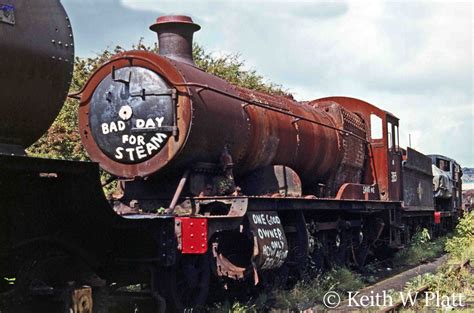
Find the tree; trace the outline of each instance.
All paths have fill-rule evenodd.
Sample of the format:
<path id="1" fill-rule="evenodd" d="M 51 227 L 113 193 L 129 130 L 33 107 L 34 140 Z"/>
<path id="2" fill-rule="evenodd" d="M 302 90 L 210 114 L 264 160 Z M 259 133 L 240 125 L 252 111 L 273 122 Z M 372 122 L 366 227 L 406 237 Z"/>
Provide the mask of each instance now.
<path id="1" fill-rule="evenodd" d="M 43 136 L 27 150 L 30 155 L 47 158 L 74 160 L 89 160 L 89 159 L 81 143 L 78 128 L 77 114 L 78 100 L 68 98 L 53 124 Z M 217 57 L 205 52 L 201 46 L 195 45 L 193 51 L 194 59 L 197 66 L 207 72 L 223 78 L 236 85 L 255 90 L 262 91 L 273 94 L 288 94 L 280 86 L 272 83 L 265 82 L 262 76 L 257 74 L 255 70 L 246 70 L 244 62 L 238 54 L 233 54 Z M 117 46 L 112 50 L 106 49 L 95 57 L 85 58 L 76 57 L 72 81 L 70 88 L 70 93 L 80 90 L 83 85 L 96 69 L 115 54 L 125 51 L 123 47 Z M 139 50 L 146 50 L 154 52 L 158 52 L 158 46 L 149 47 L 144 45 L 141 40 L 131 48 Z"/>

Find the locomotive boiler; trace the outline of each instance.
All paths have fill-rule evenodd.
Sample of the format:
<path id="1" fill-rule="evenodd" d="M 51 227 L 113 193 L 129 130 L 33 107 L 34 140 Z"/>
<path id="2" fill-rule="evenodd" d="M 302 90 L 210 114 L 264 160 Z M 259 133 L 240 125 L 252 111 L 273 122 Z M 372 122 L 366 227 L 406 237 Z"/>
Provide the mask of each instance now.
<path id="1" fill-rule="evenodd" d="M 290 97 L 266 94 L 235 86 L 220 78 L 204 72 L 195 66 L 192 57 L 192 34 L 201 28 L 189 18 L 182 16 L 160 17 L 150 28 L 158 33 L 160 55 L 142 51 L 129 51 L 115 57 L 93 74 L 82 95 L 79 116 L 80 132 L 86 149 L 93 160 L 110 173 L 120 178 L 137 180 L 153 176 L 169 177 L 183 174 L 190 168 L 197 168 L 204 163 L 218 165 L 224 168 L 231 168 L 238 183 L 230 182 L 232 186 L 241 185 L 245 194 L 259 194 L 254 189 L 244 187 L 250 184 L 248 176 L 259 169 L 276 165 L 286 166 L 302 183 L 302 187 L 306 194 L 314 194 L 323 185 L 325 196 L 334 196 L 343 183 L 361 183 L 364 168 L 367 161 L 366 123 L 362 117 L 331 101 L 319 102 L 297 102 Z M 214 187 L 209 192 L 207 184 L 191 184 L 190 194 L 224 195 L 234 192 L 234 187 L 222 192 Z"/>

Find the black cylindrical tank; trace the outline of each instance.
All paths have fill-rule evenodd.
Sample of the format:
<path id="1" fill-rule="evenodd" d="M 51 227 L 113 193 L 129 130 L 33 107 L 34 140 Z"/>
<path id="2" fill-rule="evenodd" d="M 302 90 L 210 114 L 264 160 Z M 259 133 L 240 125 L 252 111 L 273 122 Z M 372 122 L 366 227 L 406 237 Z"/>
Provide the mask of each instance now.
<path id="1" fill-rule="evenodd" d="M 24 148 L 36 141 L 49 127 L 59 112 L 67 94 L 72 75 L 74 59 L 74 50 L 72 30 L 69 19 L 59 0 L 2 0 L 0 6 L 0 148 L 9 145 L 14 145 Z"/>

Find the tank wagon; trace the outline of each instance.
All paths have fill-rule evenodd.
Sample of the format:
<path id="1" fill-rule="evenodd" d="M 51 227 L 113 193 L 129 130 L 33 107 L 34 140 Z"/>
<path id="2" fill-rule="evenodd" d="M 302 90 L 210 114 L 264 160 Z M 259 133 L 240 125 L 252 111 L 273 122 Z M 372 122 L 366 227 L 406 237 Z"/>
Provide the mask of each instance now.
<path id="1" fill-rule="evenodd" d="M 201 28 L 188 16 L 162 16 L 149 28 L 158 34 L 159 54 L 145 51 L 127 51 L 111 58 L 94 73 L 81 90 L 71 96 L 79 99 L 79 130 L 83 144 L 93 162 L 58 161 L 26 157 L 24 149 L 41 135 L 55 117 L 66 94 L 71 77 L 73 50 L 72 35 L 67 17 L 59 2 L 42 0 L 49 6 L 38 4 L 26 6 L 21 0 L 11 5 L 17 22 L 32 15 L 41 20 L 34 28 L 45 28 L 43 37 L 28 38 L 26 29 L 0 20 L 0 31 L 14 38 L 25 35 L 24 46 L 7 41 L 0 54 L 16 62 L 17 83 L 12 82 L 12 75 L 1 76 L 2 90 L 5 83 L 21 97 L 0 93 L 2 111 L 0 181 L 2 186 L 1 251 L 2 277 L 9 278 L 2 283 L 2 292 L 18 313 L 18 299 L 40 310 L 38 299 L 49 299 L 48 305 L 56 304 L 56 311 L 85 312 L 94 305 L 94 311 L 107 312 L 107 299 L 153 299 L 148 305 L 172 312 L 197 307 L 205 303 L 211 282 L 217 286 L 226 286 L 290 284 L 303 277 L 308 261 L 322 269 L 335 265 L 361 266 L 372 255 L 403 247 L 418 228 L 441 228 L 446 215 L 437 211 L 455 211 L 456 201 L 450 202 L 451 208 L 440 207 L 433 197 L 431 158 L 410 148 L 402 149 L 398 142 L 399 121 L 396 116 L 362 100 L 346 97 L 329 97 L 300 103 L 289 96 L 273 95 L 241 88 L 197 68 L 192 57 L 193 33 Z M 98 173 L 100 167 L 117 179 L 119 190 L 108 200 L 103 196 Z M 42 86 L 39 94 L 24 89 L 19 82 L 32 79 Z M 15 118 L 24 124 L 36 116 L 40 119 L 33 129 L 18 125 L 4 126 Z M 124 287 L 139 283 L 140 289 L 133 292 Z M 47 9 L 47 14 L 32 14 Z"/>

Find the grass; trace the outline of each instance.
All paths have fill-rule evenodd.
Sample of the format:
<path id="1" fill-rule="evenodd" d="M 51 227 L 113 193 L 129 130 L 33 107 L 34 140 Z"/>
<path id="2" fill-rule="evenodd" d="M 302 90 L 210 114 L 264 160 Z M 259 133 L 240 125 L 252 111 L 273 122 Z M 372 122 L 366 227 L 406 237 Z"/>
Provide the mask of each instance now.
<path id="1" fill-rule="evenodd" d="M 449 254 L 448 261 L 434 274 L 427 274 L 417 277 L 406 285 L 405 291 L 414 290 L 424 285 L 428 285 L 428 291 L 434 292 L 438 292 L 441 297 L 445 296 L 449 297 L 456 294 L 462 294 L 464 302 L 474 302 L 474 273 L 472 268 L 474 260 L 474 212 L 471 212 L 463 217 L 458 224 L 455 231 L 454 236 L 446 240 L 445 249 Z M 439 308 L 425 307 L 426 302 L 422 301 L 416 306 L 402 310 L 402 312 L 417 312 L 425 310 L 431 310 L 442 311 L 451 310 L 451 312 L 473 312 L 473 307 Z M 459 264 L 462 264 L 465 260 L 470 260 L 470 266 L 465 266 L 459 269 Z"/>
<path id="2" fill-rule="evenodd" d="M 322 302 L 323 297 L 327 292 L 332 290 L 341 294 L 347 294 L 347 291 L 353 291 L 365 287 L 360 275 L 353 272 L 346 268 L 336 268 L 319 275 L 308 281 L 300 281 L 292 288 L 288 290 L 277 290 L 268 295 L 263 294 L 244 303 L 238 302 L 232 303 L 228 302 L 216 304 L 209 311 L 215 313 L 266 312 L 272 310 L 282 311 L 280 310 L 301 311 L 313 307 Z"/>
<path id="3" fill-rule="evenodd" d="M 284 290 L 276 292 L 275 297 L 276 301 L 273 307 L 277 309 L 303 310 L 314 306 L 318 303 L 322 303 L 323 296 L 329 291 L 335 291 L 341 295 L 347 294 L 347 291 L 353 291 L 365 287 L 360 275 L 353 272 L 346 268 L 337 268 L 318 276 L 314 279 L 308 282 L 298 282 L 295 287 L 288 291 Z"/>
<path id="4" fill-rule="evenodd" d="M 392 262 L 393 262 L 394 267 L 411 266 L 419 264 L 433 259 L 441 255 L 445 248 L 447 237 L 440 237 L 432 241 L 430 239 L 429 233 L 425 228 L 423 230 L 415 234 L 412 239 L 409 246 L 405 249 L 398 251 L 395 255 Z"/>

